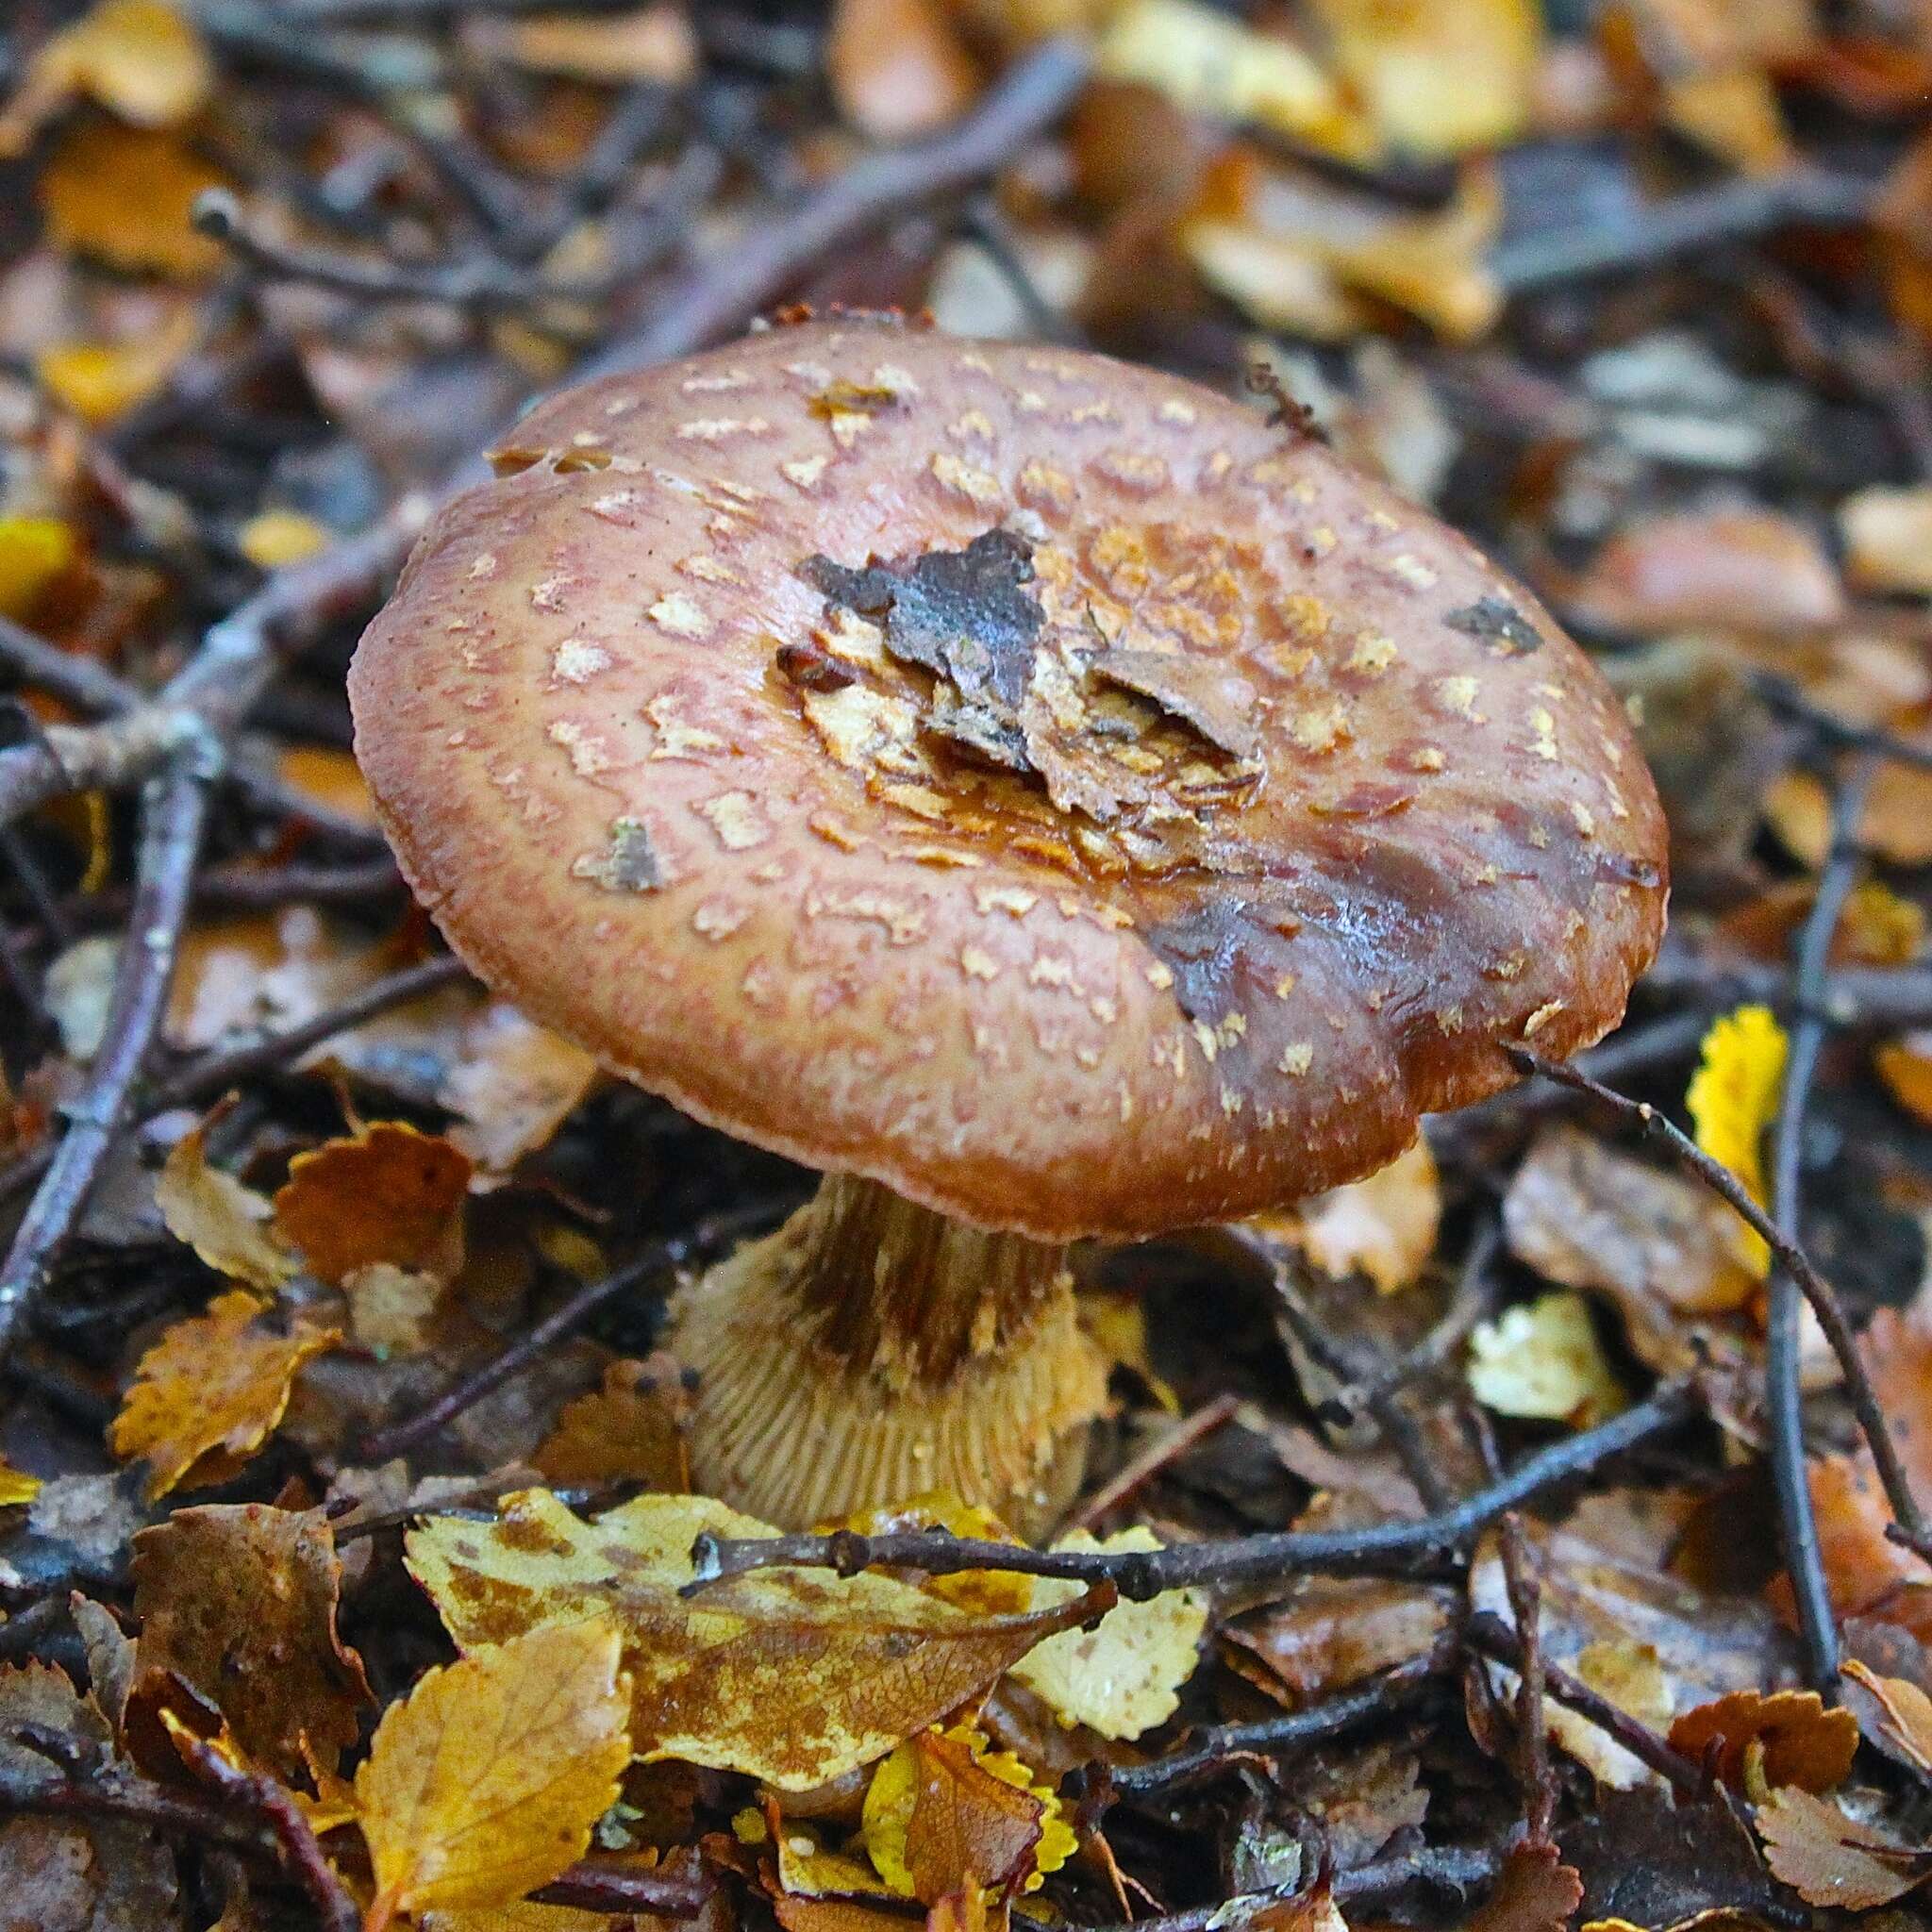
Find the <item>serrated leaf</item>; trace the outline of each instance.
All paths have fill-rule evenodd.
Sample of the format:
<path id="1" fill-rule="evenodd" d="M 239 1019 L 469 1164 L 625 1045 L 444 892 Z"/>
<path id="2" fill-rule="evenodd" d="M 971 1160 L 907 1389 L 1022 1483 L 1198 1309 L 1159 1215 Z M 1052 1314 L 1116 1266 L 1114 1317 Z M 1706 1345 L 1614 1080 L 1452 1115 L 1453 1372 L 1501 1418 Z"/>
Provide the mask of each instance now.
<path id="1" fill-rule="evenodd" d="M 387 1711 L 354 1783 L 360 1824 L 368 1847 L 377 1894 L 365 1924 L 375 1932 L 398 1911 L 505 1906 L 550 1881 L 584 1852 L 596 1821 L 618 1796 L 619 1776 L 630 1755 L 618 1631 L 607 1619 L 591 1619 L 533 1630 L 505 1644 L 483 1647 L 451 1666 L 425 1673 L 408 1698 Z"/>
<path id="2" fill-rule="evenodd" d="M 276 1238 L 300 1252 L 318 1278 L 336 1286 L 361 1270 L 380 1264 L 450 1282 L 461 1268 L 463 1256 L 463 1208 L 472 1169 L 470 1159 L 449 1141 L 399 1122 L 377 1122 L 295 1158 L 287 1182 L 274 1199 Z"/>
<path id="3" fill-rule="evenodd" d="M 156 1185 L 156 1203 L 169 1230 L 222 1275 L 271 1292 L 297 1272 L 296 1258 L 271 1240 L 265 1225 L 272 1209 L 268 1199 L 206 1159 L 205 1123 L 183 1136 L 170 1151 Z"/>
<path id="4" fill-rule="evenodd" d="M 1087 1597 L 1013 1616 L 975 1616 L 891 1577 L 778 1568 L 749 1573 L 684 1597 L 678 1591 L 694 1579 L 689 1551 L 701 1531 L 727 1538 L 766 1538 L 777 1532 L 708 1498 L 647 1495 L 588 1522 L 543 1490 L 508 1497 L 495 1525 L 432 1517 L 408 1539 L 408 1562 L 460 1646 L 501 1641 L 525 1629 L 608 1614 L 618 1619 L 633 1680 L 632 1736 L 638 1754 L 741 1772 L 783 1790 L 808 1790 L 873 1761 L 981 1692 L 1039 1641 L 1085 1620 L 1099 1607 Z"/>
<path id="5" fill-rule="evenodd" d="M 1794 1784 L 1777 1789 L 1757 1810 L 1755 1821 L 1771 1872 L 1810 1904 L 1857 1911 L 1886 1905 L 1911 1890 L 1932 1874 L 1932 1852 L 1900 1843 L 1872 1826 L 1849 1818 L 1837 1807 Z"/>
<path id="6" fill-rule="evenodd" d="M 1700 1066 L 1685 1096 L 1699 1148 L 1733 1172 L 1760 1207 L 1768 1198 L 1762 1154 L 1763 1137 L 1774 1118 L 1781 1091 L 1789 1044 L 1785 1031 L 1767 1007 L 1746 1005 L 1714 1022 L 1704 1038 Z M 1747 1251 L 1760 1278 L 1768 1271 L 1771 1252 L 1760 1237 L 1747 1228 Z"/>
<path id="7" fill-rule="evenodd" d="M 1629 1401 L 1601 1348 L 1586 1300 L 1574 1292 L 1555 1292 L 1508 1308 L 1495 1321 L 1478 1324 L 1470 1334 L 1467 1382 L 1478 1401 L 1497 1413 L 1519 1418 L 1567 1422 L 1577 1427 L 1589 1427 L 1621 1411 Z"/>

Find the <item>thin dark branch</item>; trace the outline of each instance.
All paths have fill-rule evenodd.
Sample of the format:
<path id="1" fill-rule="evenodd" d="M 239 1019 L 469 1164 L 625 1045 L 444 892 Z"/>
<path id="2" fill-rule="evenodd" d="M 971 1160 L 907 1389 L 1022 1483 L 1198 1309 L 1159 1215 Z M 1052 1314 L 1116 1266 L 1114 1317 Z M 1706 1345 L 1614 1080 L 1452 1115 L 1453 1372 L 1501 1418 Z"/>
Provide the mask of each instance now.
<path id="1" fill-rule="evenodd" d="M 209 790 L 220 770 L 220 749 L 211 737 L 198 737 L 183 745 L 166 770 L 149 782 L 142 808 L 143 826 L 130 928 L 117 966 L 103 1038 L 77 1099 L 66 1111 L 69 1124 L 0 1268 L 0 1358 L 13 1346 L 52 1260 L 82 1211 L 114 1138 L 126 1119 L 132 1095 L 164 1013 L 206 824 Z"/>
<path id="2" fill-rule="evenodd" d="M 1464 1547 L 1507 1510 L 1684 1422 L 1699 1406 L 1690 1384 L 1674 1381 L 1604 1424 L 1547 1446 L 1524 1460 L 1509 1474 L 1450 1508 L 1417 1520 L 1379 1524 L 1344 1531 L 1288 1531 L 1208 1542 L 1177 1542 L 1154 1551 L 1039 1550 L 935 1532 L 789 1534 L 757 1541 L 699 1536 L 693 1547 L 694 1591 L 723 1578 L 771 1566 L 820 1567 L 849 1574 L 873 1567 L 903 1567 L 935 1574 L 984 1569 L 1058 1577 L 1087 1583 L 1112 1582 L 1129 1600 L 1146 1600 L 1168 1590 L 1268 1581 L 1304 1573 L 1352 1574 L 1440 1558 Z"/>
<path id="3" fill-rule="evenodd" d="M 1916 743 L 1885 729 L 1846 720 L 1812 701 L 1791 680 L 1762 671 L 1751 674 L 1749 681 L 1754 691 L 1769 708 L 1802 724 L 1833 747 L 1874 753 L 1888 760 L 1924 770 L 1932 770 L 1932 746 Z"/>
<path id="4" fill-rule="evenodd" d="M 583 1288 L 483 1365 L 458 1379 L 419 1414 L 369 1435 L 361 1446 L 367 1461 L 379 1464 L 420 1444 L 471 1406 L 535 1361 L 542 1353 L 584 1325 L 601 1307 L 617 1297 L 643 1290 L 661 1275 L 769 1222 L 774 1211 L 770 1203 L 709 1217 L 683 1234 L 659 1237 L 616 1272 Z"/>
<path id="5" fill-rule="evenodd" d="M 1204 1440 L 1233 1419 L 1241 1406 L 1241 1398 L 1230 1391 L 1205 1404 L 1165 1429 L 1084 1502 L 1066 1524 L 1067 1529 L 1090 1528 L 1134 1494 L 1159 1471 L 1186 1456 Z"/>

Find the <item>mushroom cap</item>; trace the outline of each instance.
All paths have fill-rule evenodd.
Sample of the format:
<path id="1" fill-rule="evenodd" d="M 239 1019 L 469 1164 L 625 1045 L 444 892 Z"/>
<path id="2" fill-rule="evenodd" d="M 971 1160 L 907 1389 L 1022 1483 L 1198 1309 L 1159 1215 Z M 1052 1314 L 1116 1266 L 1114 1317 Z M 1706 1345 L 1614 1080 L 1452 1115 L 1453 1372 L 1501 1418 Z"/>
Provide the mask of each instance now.
<path id="1" fill-rule="evenodd" d="M 1092 355 L 954 340 L 874 319 L 775 327 L 717 351 L 557 394 L 523 421 L 492 480 L 452 502 L 431 524 L 350 671 L 358 751 L 407 876 L 459 956 L 532 1015 L 702 1120 L 820 1169 L 865 1174 L 942 1212 L 1045 1240 L 1148 1234 L 1263 1209 L 1367 1173 L 1405 1148 L 1424 1113 L 1471 1103 L 1511 1081 L 1506 1041 L 1567 1055 L 1613 1026 L 1664 925 L 1666 828 L 1623 711 L 1587 658 L 1530 597 L 1459 536 L 1297 433 L 1197 385 Z"/>

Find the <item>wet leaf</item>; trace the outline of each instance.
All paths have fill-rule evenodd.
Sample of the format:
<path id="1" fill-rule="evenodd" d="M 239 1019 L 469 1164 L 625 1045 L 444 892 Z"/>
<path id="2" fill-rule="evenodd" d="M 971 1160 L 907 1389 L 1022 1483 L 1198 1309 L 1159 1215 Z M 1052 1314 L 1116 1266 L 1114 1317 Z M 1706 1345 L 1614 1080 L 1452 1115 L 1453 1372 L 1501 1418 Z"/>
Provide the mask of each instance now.
<path id="1" fill-rule="evenodd" d="M 1028 1769 L 1008 1754 L 988 1754 L 984 1736 L 960 1727 L 951 1731 L 924 1730 L 895 1749 L 874 1772 L 864 1803 L 863 1838 L 868 1856 L 891 1890 L 931 1905 L 972 1885 L 993 1890 L 1037 1889 L 1042 1875 L 1037 1853 L 1045 1849 L 1044 1825 L 1058 1810 L 1049 1792 L 1033 1790 Z M 1063 1824 L 1057 1863 L 1063 1861 L 1073 1835 Z"/>
<path id="2" fill-rule="evenodd" d="M 1911 1890 L 1932 1874 L 1932 1852 L 1901 1844 L 1872 1826 L 1848 1818 L 1841 1809 L 1794 1784 L 1775 1790 L 1757 1810 L 1756 1824 L 1771 1872 L 1811 1904 L 1856 1911 L 1886 1905 Z"/>
<path id="3" fill-rule="evenodd" d="M 1278 1601 L 1222 1631 L 1220 1641 L 1256 1658 L 1265 1669 L 1266 1678 L 1243 1671 L 1293 1708 L 1316 1702 L 1383 1670 L 1426 1653 L 1456 1614 L 1456 1593 L 1442 1587 L 1391 1579 L 1307 1577 L 1296 1580 Z"/>
<path id="4" fill-rule="evenodd" d="M 0 1828 L 0 1927 L 6 1932 L 169 1932 L 182 1924 L 174 1855 L 154 1834 L 134 1824 L 105 1819 L 81 1824 L 27 1816 L 9 1819 Z"/>
<path id="5" fill-rule="evenodd" d="M 432 1518 L 408 1537 L 408 1563 L 461 1646 L 501 1640 L 530 1627 L 608 1613 L 619 1620 L 633 1684 L 632 1738 L 640 1757 L 670 1757 L 757 1776 L 782 1790 L 804 1790 L 872 1761 L 975 1696 L 1042 1639 L 1084 1622 L 1099 1607 L 1086 1598 L 1017 1615 L 978 1617 L 886 1576 L 766 1569 L 681 1596 L 693 1575 L 689 1551 L 698 1533 L 757 1538 L 775 1532 L 705 1497 L 644 1496 L 589 1523 L 543 1491 L 510 1497 L 496 1525 Z"/>
<path id="6" fill-rule="evenodd" d="M 1743 1790 L 1747 1754 L 1754 1746 L 1761 1752 L 1762 1775 L 1770 1786 L 1797 1785 L 1814 1793 L 1831 1790 L 1847 1776 L 1857 1747 L 1858 1728 L 1853 1713 L 1842 1707 L 1826 1707 L 1815 1690 L 1786 1690 L 1769 1693 L 1744 1690 L 1685 1712 L 1671 1724 L 1668 1741 L 1696 1762 L 1714 1761 L 1717 1775 L 1735 1788 Z"/>
<path id="7" fill-rule="evenodd" d="M 291 1511 L 252 1504 L 185 1508 L 133 1540 L 133 1579 L 141 1630 L 134 1665 L 140 1676 L 171 1671 L 222 1713 L 245 1756 L 292 1781 L 314 1764 L 332 1772 L 341 1752 L 359 1736 L 359 1714 L 372 1696 L 358 1654 L 341 1642 L 336 1622 L 341 1574 L 332 1532 L 323 1511 Z"/>
<path id="8" fill-rule="evenodd" d="M 0 615 L 21 622 L 31 618 L 43 593 L 71 566 L 77 549 L 75 532 L 64 521 L 45 516 L 0 516 Z"/>
<path id="9" fill-rule="evenodd" d="M 1521 1843 L 1510 1846 L 1490 1896 L 1467 1922 L 1466 1932 L 1558 1932 L 1569 1924 L 1584 1894 L 1579 1873 L 1562 1861 L 1555 1844 Z"/>
<path id="10" fill-rule="evenodd" d="M 1714 1022 L 1704 1039 L 1700 1066 L 1685 1096 L 1699 1148 L 1734 1173 L 1761 1208 L 1769 1199 L 1762 1155 L 1763 1138 L 1775 1115 L 1782 1088 L 1788 1046 L 1785 1031 L 1767 1008 L 1746 1005 Z M 1757 1274 L 1768 1273 L 1771 1253 L 1760 1236 L 1746 1226 L 1741 1232 Z"/>
<path id="11" fill-rule="evenodd" d="M 1494 1321 L 1479 1324 L 1469 1336 L 1468 1385 L 1477 1400 L 1499 1414 L 1527 1419 L 1567 1422 L 1577 1427 L 1590 1427 L 1626 1407 L 1629 1399 L 1604 1355 L 1586 1302 L 1579 1294 L 1547 1293 L 1532 1303 L 1513 1306 Z"/>
<path id="12" fill-rule="evenodd" d="M 211 1166 L 206 1158 L 206 1122 L 187 1132 L 172 1148 L 156 1185 L 156 1202 L 171 1233 L 192 1248 L 204 1262 L 223 1275 L 266 1291 L 275 1291 L 296 1272 L 297 1261 L 271 1239 L 264 1225 L 272 1211 L 269 1201 L 224 1170 Z"/>
<path id="13" fill-rule="evenodd" d="M 274 1205 L 275 1236 L 303 1255 L 312 1274 L 336 1286 L 358 1270 L 383 1264 L 452 1281 L 463 1265 L 463 1209 L 472 1169 L 470 1159 L 451 1142 L 399 1122 L 377 1122 L 295 1158 Z"/>
<path id="14" fill-rule="evenodd" d="M 42 1479 L 14 1468 L 0 1457 L 0 1507 L 16 1507 L 32 1503 L 42 1491 Z"/>
<path id="15" fill-rule="evenodd" d="M 1880 1675 L 1855 1658 L 1843 1665 L 1843 1674 L 1867 1690 L 1879 1707 L 1883 1742 L 1921 1771 L 1932 1771 L 1932 1697 L 1917 1685 L 1904 1678 Z"/>
<path id="16" fill-rule="evenodd" d="M 1143 1603 L 1122 1603 L 1107 1612 L 1092 1630 L 1069 1629 L 1032 1647 L 1012 1667 L 1012 1675 L 1041 1697 L 1067 1723 L 1082 1724 L 1109 1739 L 1133 1739 L 1168 1719 L 1177 1707 L 1180 1688 L 1195 1671 L 1208 1604 L 1198 1591 L 1168 1591 Z M 1136 1526 L 1099 1540 L 1082 1529 L 1060 1540 L 1053 1547 L 1074 1550 L 1155 1550 L 1162 1545 L 1150 1530 Z M 1081 1595 L 1080 1587 L 1069 1581 L 1033 1578 L 1029 1600 L 1035 1613 L 1074 1604 Z"/>
<path id="17" fill-rule="evenodd" d="M 1724 1798 L 1674 1802 L 1668 1792 L 1654 1787 L 1635 1791 L 1599 1791 L 1597 1804 L 1559 1834 L 1561 1855 L 1584 1878 L 1581 1922 L 1587 1925 L 1672 1928 L 1684 1932 L 1709 1917 L 1716 1924 L 1735 1915 L 1745 1924 L 1774 1924 L 1790 1901 L 1767 1874 L 1753 1838 Z"/>
<path id="18" fill-rule="evenodd" d="M 550 1484 L 560 1487 L 635 1480 L 658 1492 L 682 1493 L 690 1490 L 688 1434 L 691 1396 L 674 1359 L 658 1354 L 646 1360 L 618 1360 L 607 1367 L 601 1389 L 566 1406 L 552 1432 L 534 1453 L 533 1464 Z"/>
<path id="19" fill-rule="evenodd" d="M 281 1420 L 295 1376 L 305 1361 L 338 1343 L 341 1333 L 297 1319 L 282 1330 L 263 1320 L 264 1305 L 250 1292 L 238 1290 L 218 1297 L 202 1315 L 177 1323 L 141 1358 L 135 1383 L 111 1428 L 111 1446 L 122 1458 L 144 1458 L 148 1465 L 146 1492 L 151 1502 L 185 1482 L 192 1487 L 225 1480 L 259 1449 Z"/>
<path id="20" fill-rule="evenodd" d="M 63 131 L 39 176 L 38 192 L 51 240 L 64 249 L 98 258 L 112 268 L 190 280 L 200 280 L 219 269 L 224 256 L 220 245 L 192 228 L 190 212 L 198 194 L 223 185 L 223 176 L 172 133 L 96 122 L 77 122 Z"/>
<path id="21" fill-rule="evenodd" d="M 618 1776 L 630 1756 L 618 1631 L 607 1619 L 592 1618 L 530 1631 L 501 1645 L 482 1646 L 455 1664 L 425 1673 L 408 1697 L 388 1709 L 354 1782 L 361 1829 L 369 1847 L 376 1895 L 365 1924 L 375 1932 L 397 1911 L 505 1906 L 550 1881 L 584 1852 L 592 1827 L 618 1795 Z"/>

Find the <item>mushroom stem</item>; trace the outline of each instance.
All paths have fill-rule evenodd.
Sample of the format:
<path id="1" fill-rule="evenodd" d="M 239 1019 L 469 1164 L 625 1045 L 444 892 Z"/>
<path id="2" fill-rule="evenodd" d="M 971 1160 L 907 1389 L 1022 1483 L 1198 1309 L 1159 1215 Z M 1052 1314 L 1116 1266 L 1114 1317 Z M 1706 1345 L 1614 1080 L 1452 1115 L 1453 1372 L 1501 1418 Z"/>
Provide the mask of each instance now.
<path id="1" fill-rule="evenodd" d="M 1043 1530 L 1067 1505 L 1084 1469 L 1086 1426 L 1105 1405 L 1106 1362 L 1079 1324 L 1065 1247 L 978 1228 L 914 1204 L 874 1181 L 831 1174 L 814 1198 L 774 1235 L 741 1248 L 678 1298 L 672 1347 L 701 1376 L 691 1451 L 698 1487 L 780 1526 L 799 1526 L 938 1490 L 992 1507 L 1021 1531 Z"/>

